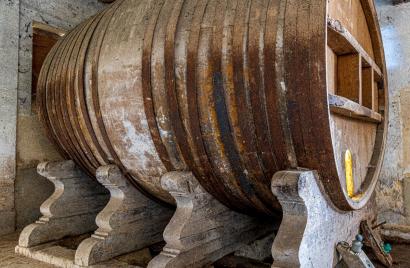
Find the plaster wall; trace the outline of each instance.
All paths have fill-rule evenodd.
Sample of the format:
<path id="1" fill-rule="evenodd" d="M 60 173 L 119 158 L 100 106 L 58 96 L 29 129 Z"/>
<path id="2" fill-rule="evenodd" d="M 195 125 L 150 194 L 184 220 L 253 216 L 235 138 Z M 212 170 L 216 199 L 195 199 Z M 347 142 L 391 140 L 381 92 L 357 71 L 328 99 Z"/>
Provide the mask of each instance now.
<path id="1" fill-rule="evenodd" d="M 70 29 L 103 8 L 106 5 L 95 0 L 0 0 L 0 155 L 0 235 L 13 232 L 15 228 L 21 228 L 35 220 L 39 215 L 39 206 L 53 191 L 53 185 L 37 174 L 36 167 L 39 162 L 57 160 L 62 159 L 53 146 L 47 139 L 39 122 L 36 115 L 32 110 L 31 96 L 32 42 L 32 22 L 37 21 L 66 30 Z"/>
<path id="2" fill-rule="evenodd" d="M 388 224 L 399 225 L 410 225 L 410 23 L 410 3 L 406 3 L 394 6 L 391 1 L 383 0 L 377 0 L 376 2 L 385 50 L 389 85 L 389 95 L 390 99 L 389 108 L 389 125 L 387 143 L 384 161 L 378 186 L 376 192 L 376 196 L 379 218 L 380 222 L 386 220 Z"/>
<path id="3" fill-rule="evenodd" d="M 37 174 L 36 167 L 38 163 L 44 161 L 59 160 L 61 158 L 53 146 L 48 140 L 45 135 L 36 114 L 32 112 L 31 84 L 32 74 L 32 21 L 38 21 L 65 30 L 69 30 L 97 12 L 102 9 L 105 5 L 96 0 L 20 0 L 19 34 L 20 38 L 19 55 L 18 98 L 17 135 L 17 170 L 15 186 L 16 227 L 21 228 L 30 223 L 39 216 L 39 205 L 53 192 L 53 185 Z"/>
<path id="4" fill-rule="evenodd" d="M 96 0 L 0 0 L 0 165 L 0 234 L 9 232 L 22 227 L 39 216 L 38 207 L 53 190 L 52 185 L 36 174 L 35 166 L 40 162 L 61 159 L 58 154 L 46 138 L 36 116 L 31 110 L 31 79 L 32 35 L 31 24 L 34 20 L 67 30 L 73 27 L 105 6 Z M 385 220 L 390 224 L 410 225 L 410 27 L 409 23 L 410 13 L 410 3 L 393 6 L 389 0 L 376 0 L 385 49 L 388 72 L 390 104 L 389 131 L 384 162 L 376 195 L 380 221 Z"/>
<path id="5" fill-rule="evenodd" d="M 18 65 L 19 19 L 19 0 L 2 0 L 0 3 L 0 96 L 0 235 L 14 230 L 15 226 L 14 189 L 14 180 L 16 172 L 16 129 L 17 107 L 17 89 L 18 85 L 17 76 Z"/>

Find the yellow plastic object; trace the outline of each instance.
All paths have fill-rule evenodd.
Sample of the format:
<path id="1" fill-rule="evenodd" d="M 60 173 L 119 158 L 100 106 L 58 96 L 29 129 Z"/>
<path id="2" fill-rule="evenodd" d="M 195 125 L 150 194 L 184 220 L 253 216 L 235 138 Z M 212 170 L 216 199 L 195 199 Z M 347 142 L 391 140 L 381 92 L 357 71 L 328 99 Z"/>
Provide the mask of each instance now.
<path id="1" fill-rule="evenodd" d="M 350 151 L 351 150 L 346 150 L 345 155 L 345 168 L 346 186 L 347 192 L 349 197 L 352 198 L 354 197 L 354 187 L 353 170 L 353 166 L 352 155 Z"/>
<path id="2" fill-rule="evenodd" d="M 352 197 L 352 200 L 358 202 L 356 201 L 360 201 L 363 196 L 363 195 L 364 194 L 360 193 L 355 195 Z"/>

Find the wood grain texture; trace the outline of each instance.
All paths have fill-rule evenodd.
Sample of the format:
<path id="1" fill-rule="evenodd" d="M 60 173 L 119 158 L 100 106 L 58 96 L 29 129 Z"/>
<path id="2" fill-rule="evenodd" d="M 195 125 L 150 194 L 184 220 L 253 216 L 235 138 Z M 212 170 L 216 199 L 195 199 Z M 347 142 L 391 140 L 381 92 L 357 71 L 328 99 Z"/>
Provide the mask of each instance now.
<path id="1" fill-rule="evenodd" d="M 34 21 L 32 25 L 33 29 L 33 40 L 32 63 L 32 94 L 31 92 L 32 100 L 32 111 L 37 111 L 37 105 L 36 101 L 37 97 L 37 88 L 38 80 L 42 66 L 46 57 L 56 43 L 66 32 L 52 27 L 46 24 L 44 24 Z"/>
<path id="2" fill-rule="evenodd" d="M 331 112 L 349 117 L 366 121 L 378 123 L 382 122 L 382 116 L 371 109 L 361 105 L 348 99 L 337 95 L 329 94 L 329 104 Z"/>
<path id="3" fill-rule="evenodd" d="M 337 55 L 343 55 L 347 54 L 356 53 L 360 54 L 363 59 L 363 66 L 373 68 L 377 74 L 381 80 L 382 74 L 381 69 L 375 62 L 372 57 L 368 53 L 360 44 L 350 32 L 338 21 L 332 19 L 328 19 L 328 44 Z"/>
<path id="4" fill-rule="evenodd" d="M 359 54 L 346 54 L 338 57 L 337 68 L 337 94 L 341 96 L 351 100 L 359 104 L 363 103 L 362 102 L 362 78 L 361 74 L 362 68 L 361 59 Z"/>
<path id="5" fill-rule="evenodd" d="M 328 1 L 300 1 L 194 0 L 190 1 L 148 0 L 117 0 L 103 11 L 71 31 L 59 42 L 47 58 L 39 81 L 40 115 L 51 137 L 61 147 L 61 151 L 94 177 L 99 165 L 116 164 L 135 187 L 160 202 L 175 204 L 174 198 L 160 187 L 160 179 L 163 174 L 173 171 L 192 171 L 205 189 L 229 207 L 248 214 L 279 215 L 281 207 L 269 190 L 270 179 L 276 171 L 287 169 L 308 168 L 317 170 L 331 198 L 341 209 L 350 210 L 363 206 L 374 187 L 378 172 L 372 168 L 366 174 L 359 176 L 365 196 L 362 201 L 356 203 L 345 197 L 342 183 L 344 179 L 336 148 L 345 148 L 344 140 L 337 140 L 332 136 L 334 132 L 362 134 L 366 127 L 368 133 L 362 138 L 350 138 L 348 145 L 357 143 L 373 152 L 370 165 L 368 155 L 357 158 L 361 166 L 379 166 L 379 156 L 383 150 L 384 128 L 376 135 L 376 125 L 362 127 L 348 120 L 340 125 L 333 124 L 333 113 L 329 113 L 328 93 L 357 90 L 357 94 L 349 97 L 361 104 L 362 67 L 370 67 L 376 70 L 375 81 L 381 84 L 385 82 L 382 47 L 372 3 L 358 0 L 349 8 L 335 0 L 329 2 L 345 10 L 332 19 L 339 20 L 338 29 L 328 24 L 328 17 L 335 13 L 327 13 Z M 382 126 L 388 117 L 380 111 L 385 108 L 383 100 L 386 94 L 381 94 L 374 112 L 381 114 Z M 356 54 L 353 67 L 342 59 L 347 52 Z M 351 17 L 342 20 L 340 14 Z M 350 16 L 361 16 L 356 20 Z"/>
<path id="6" fill-rule="evenodd" d="M 370 109 L 375 110 L 375 105 L 376 107 L 374 95 L 376 92 L 374 88 L 375 83 L 374 72 L 372 68 L 368 67 L 362 67 L 362 71 L 361 69 L 362 75 L 362 100 L 361 104 L 366 107 Z"/>
<path id="7" fill-rule="evenodd" d="M 355 189 L 357 194 L 363 194 L 366 189 L 373 188 L 375 184 L 375 175 L 379 172 L 382 162 L 380 157 L 383 153 L 384 142 L 385 144 L 387 118 L 385 108 L 378 105 L 388 99 L 386 92 L 379 90 L 377 85 L 385 86 L 387 82 L 383 74 L 385 70 L 383 51 L 379 51 L 382 46 L 377 22 L 375 18 L 374 2 L 363 0 L 358 7 L 359 1 L 350 1 L 351 7 L 361 8 L 361 10 L 350 13 L 351 18 L 347 20 L 353 21 L 367 21 L 367 30 L 361 23 L 346 25 L 346 17 L 340 19 L 340 14 L 349 15 L 348 13 L 341 12 L 337 14 L 330 12 L 327 19 L 328 31 L 328 44 L 332 51 L 338 58 L 350 54 L 359 54 L 361 59 L 361 68 L 355 77 L 356 81 L 361 81 L 361 89 L 359 93 L 359 100 L 355 99 L 358 104 L 366 105 L 376 113 L 376 120 L 367 120 L 368 116 L 359 118 L 352 112 L 333 108 L 333 111 L 340 112 L 331 114 L 332 133 L 335 158 L 341 185 L 345 187 L 343 154 L 346 149 L 354 150 L 354 165 L 353 170 L 355 182 Z M 334 9 L 334 5 L 341 5 L 335 1 L 329 1 L 330 9 Z M 327 74 L 333 79 L 337 79 L 337 71 L 333 70 L 334 74 Z M 328 57 L 327 61 L 328 65 L 333 63 L 332 57 Z M 346 64 L 347 72 L 351 67 Z M 354 17 L 354 13 L 362 17 Z M 369 52 L 370 44 L 373 51 Z M 373 126 L 369 121 L 375 122 Z M 371 86 L 376 92 L 372 92 Z M 361 125 L 359 119 L 363 121 Z M 373 79 L 371 76 L 373 71 Z"/>
<path id="8" fill-rule="evenodd" d="M 366 10 L 366 7 L 364 7 L 361 0 L 330 0 L 328 13 L 330 18 L 337 20 L 346 28 L 364 49 L 369 55 L 373 57 L 373 45 L 372 40 L 373 38 L 370 32 L 369 27 L 370 27 L 365 14 Z M 373 0 L 363 0 L 369 2 L 373 3 Z"/>

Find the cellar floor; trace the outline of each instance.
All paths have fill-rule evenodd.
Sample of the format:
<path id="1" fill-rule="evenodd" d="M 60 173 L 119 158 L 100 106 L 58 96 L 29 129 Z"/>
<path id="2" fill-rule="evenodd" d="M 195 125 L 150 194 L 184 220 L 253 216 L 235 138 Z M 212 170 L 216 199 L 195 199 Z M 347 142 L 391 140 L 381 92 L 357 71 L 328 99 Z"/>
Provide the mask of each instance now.
<path id="1" fill-rule="evenodd" d="M 0 267 L 14 268 L 18 267 L 19 268 L 50 268 L 55 266 L 48 265 L 44 263 L 37 261 L 18 255 L 14 253 L 14 249 L 17 244 L 18 236 L 18 232 L 13 234 L 0 237 Z"/>
<path id="2" fill-rule="evenodd" d="M 19 233 L 15 233 L 13 234 L 0 237 L 0 267 L 15 268 L 51 268 L 55 266 L 50 265 L 18 255 L 14 253 L 14 249 L 17 244 L 18 237 Z M 398 268 L 410 268 L 410 244 L 393 244 L 392 249 L 392 254 L 394 261 L 393 267 Z M 219 265 L 215 265 L 215 267 L 231 267 L 232 263 L 236 263 L 232 266 L 241 267 L 249 267 L 249 262 L 247 265 L 243 266 L 236 261 L 238 260 L 232 261 L 228 258 L 225 258 L 224 264 Z M 128 263 L 133 262 L 135 263 L 135 256 L 129 254 L 119 258 L 121 258 L 124 262 L 126 258 Z M 377 268 L 383 268 L 383 266 L 374 261 L 373 262 Z M 251 267 L 268 267 L 265 265 L 251 265 Z M 231 261 L 231 265 L 227 264 Z"/>
<path id="3" fill-rule="evenodd" d="M 19 232 L 13 234 L 0 237 L 0 268 L 4 267 L 11 268 L 50 268 L 55 266 L 51 265 L 28 258 L 14 253 L 14 249 L 18 242 Z M 144 249 L 139 251 L 123 255 L 116 258 L 112 261 L 98 265 L 92 266 L 90 267 L 101 268 L 112 268 L 129 267 L 137 268 L 146 267 L 146 265 L 152 258 L 149 249 Z M 65 239 L 65 246 L 67 246 L 70 248 L 70 243 L 74 244 L 78 242 L 76 240 L 70 241 Z"/>
<path id="4" fill-rule="evenodd" d="M 410 244 L 404 244 L 400 243 L 402 244 L 392 244 L 392 252 L 391 252 L 393 259 L 393 267 L 398 268 L 409 268 L 410 266 Z M 376 268 L 383 268 L 384 266 L 374 261 L 372 262 L 375 264 Z"/>

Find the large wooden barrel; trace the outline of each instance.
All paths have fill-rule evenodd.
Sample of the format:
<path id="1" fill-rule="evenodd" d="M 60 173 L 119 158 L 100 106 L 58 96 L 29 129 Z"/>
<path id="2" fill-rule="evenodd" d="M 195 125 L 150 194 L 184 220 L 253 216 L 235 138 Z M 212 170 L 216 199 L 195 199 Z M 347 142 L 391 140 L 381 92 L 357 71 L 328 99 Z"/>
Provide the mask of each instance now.
<path id="1" fill-rule="evenodd" d="M 156 199 L 172 204 L 174 199 L 160 187 L 160 177 L 168 171 L 191 170 L 207 190 L 222 202 L 240 212 L 270 215 L 280 211 L 280 205 L 271 193 L 270 184 L 273 174 L 279 170 L 308 168 L 316 170 L 329 196 L 336 206 L 344 210 L 360 209 L 368 200 L 374 189 L 383 156 L 387 114 L 387 88 L 383 50 L 373 0 L 121 0 L 117 0 L 105 10 L 81 24 L 59 41 L 49 54 L 42 69 L 38 85 L 40 116 L 50 137 L 58 146 L 63 155 L 74 160 L 92 176 L 100 165 L 115 163 L 136 186 Z M 348 149 L 352 153 L 354 194 L 347 194 L 345 154 Z"/>

